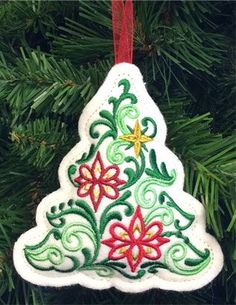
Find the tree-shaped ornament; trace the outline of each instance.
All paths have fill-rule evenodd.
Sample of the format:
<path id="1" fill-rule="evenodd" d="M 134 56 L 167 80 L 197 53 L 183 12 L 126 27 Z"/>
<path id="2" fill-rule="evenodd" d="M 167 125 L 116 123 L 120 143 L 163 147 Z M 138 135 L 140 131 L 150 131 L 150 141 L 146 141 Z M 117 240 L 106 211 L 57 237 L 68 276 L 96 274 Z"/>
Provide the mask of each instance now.
<path id="1" fill-rule="evenodd" d="M 183 167 L 179 159 L 165 146 L 166 132 L 166 124 L 160 111 L 147 92 L 139 69 L 132 63 L 132 40 L 129 35 L 132 30 L 132 2 L 128 0 L 125 5 L 120 1 L 113 1 L 113 25 L 116 63 L 95 96 L 85 108 L 79 121 L 80 142 L 64 157 L 59 168 L 60 188 L 43 199 L 37 208 L 36 219 L 37 226 L 23 234 L 14 245 L 14 263 L 17 270 L 23 278 L 35 284 L 46 286 L 64 286 L 77 284 L 96 289 L 105 289 L 113 286 L 123 291 L 138 292 L 153 288 L 182 291 L 192 290 L 202 287 L 212 280 L 221 270 L 223 263 L 222 251 L 215 239 L 206 232 L 204 210 L 202 204 L 190 195 L 183 191 L 184 175 Z"/>

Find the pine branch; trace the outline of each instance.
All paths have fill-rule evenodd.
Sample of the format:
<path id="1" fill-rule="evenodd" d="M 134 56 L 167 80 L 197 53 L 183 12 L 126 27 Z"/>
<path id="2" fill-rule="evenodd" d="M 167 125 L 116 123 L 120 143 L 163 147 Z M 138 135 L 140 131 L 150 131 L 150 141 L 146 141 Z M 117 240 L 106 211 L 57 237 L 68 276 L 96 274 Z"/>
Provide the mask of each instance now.
<path id="1" fill-rule="evenodd" d="M 171 102 L 171 112 L 163 104 L 162 109 L 168 124 L 168 137 L 167 142 L 172 151 L 178 154 L 184 166 L 185 172 L 185 190 L 201 201 L 205 205 L 206 219 L 208 227 L 221 242 L 222 247 L 224 251 L 226 266 L 226 271 L 222 275 L 223 278 L 228 277 L 232 280 L 225 281 L 226 297 L 232 296 L 232 286 L 233 276 L 236 270 L 235 257 L 233 253 L 233 247 L 232 240 L 234 240 L 236 235 L 235 216 L 235 208 L 236 204 L 235 200 L 236 170 L 236 153 L 235 146 L 236 140 L 235 135 L 224 137 L 220 134 L 214 134 L 209 130 L 213 119 L 207 114 L 190 118 L 184 118 L 181 104 Z"/>
<path id="2" fill-rule="evenodd" d="M 154 3 L 151 7 L 145 2 L 137 7 L 137 18 L 139 26 L 139 35 L 138 40 L 141 48 L 147 51 L 152 57 L 154 70 L 158 71 L 156 65 L 160 64 L 159 55 L 165 62 L 169 62 L 170 65 L 177 66 L 181 69 L 191 74 L 199 71 L 203 71 L 208 74 L 214 75 L 212 68 L 213 64 L 218 63 L 223 59 L 224 46 L 221 41 L 226 38 L 214 32 L 216 26 L 206 14 L 210 15 L 217 7 L 211 3 L 187 2 L 180 3 L 170 2 L 164 2 L 162 6 L 158 3 Z M 145 20 L 149 21 L 148 26 Z M 204 24 L 200 21 L 204 19 Z"/>
<path id="3" fill-rule="evenodd" d="M 211 19 L 210 15 L 215 11 L 219 12 L 214 4 L 197 2 L 193 3 L 185 2 L 176 4 L 175 2 L 165 1 L 161 2 L 152 3 L 142 2 L 137 2 L 135 8 L 136 13 L 134 34 L 135 48 L 135 53 L 137 60 L 142 54 L 148 57 L 151 61 L 154 78 L 163 78 L 164 70 L 169 71 L 174 79 L 182 71 L 192 74 L 201 71 L 213 76 L 214 74 L 213 69 L 215 64 L 220 63 L 224 57 L 226 40 L 225 36 L 215 33 L 216 25 Z M 62 58 L 66 52 L 68 58 L 74 62 L 79 63 L 86 61 L 93 61 L 104 58 L 109 58 L 112 51 L 112 41 L 110 13 L 110 7 L 108 1 L 93 2 L 81 1 L 79 13 L 80 17 L 79 21 L 67 19 L 64 27 L 58 27 L 61 31 L 61 36 L 54 36 L 53 49 L 55 53 Z"/>
<path id="4" fill-rule="evenodd" d="M 68 60 L 63 60 L 57 61 L 54 57 L 50 57 L 40 52 L 30 52 L 26 55 L 22 48 L 22 57 L 17 59 L 15 67 L 8 65 L 2 55 L 0 66 L 0 99 L 8 101 L 11 107 L 16 120 L 24 114 L 29 114 L 34 110 L 38 113 L 42 113 L 46 114 L 52 112 L 60 114 L 73 115 L 77 115 L 82 109 L 85 103 L 89 101 L 95 93 L 111 64 L 109 61 L 100 62 L 95 65 L 91 65 L 81 66 L 78 71 Z"/>
<path id="5" fill-rule="evenodd" d="M 223 227 L 228 226 L 234 212 L 233 201 L 229 207 L 227 202 L 232 196 L 232 184 L 235 179 L 236 167 L 235 136 L 231 136 L 223 138 L 221 134 L 215 135 L 210 132 L 210 125 L 212 120 L 208 114 L 191 118 L 181 118 L 179 120 L 177 116 L 179 105 L 172 104 L 171 109 L 173 110 L 172 114 L 167 112 L 165 116 L 167 119 L 169 130 L 167 142 L 173 151 L 179 154 L 185 166 L 186 174 L 186 191 L 199 198 L 206 207 L 208 225 L 211 227 L 218 238 L 223 238 Z M 223 205 L 218 201 L 222 196 L 227 201 Z M 229 222 L 225 224 L 225 214 L 227 210 Z M 217 218 L 220 214 L 222 219 Z M 182 117 L 182 112 L 179 113 Z"/>
<path id="6" fill-rule="evenodd" d="M 50 47 L 50 40 L 46 37 L 47 33 L 55 34 L 57 30 L 57 26 L 63 24 L 64 20 L 63 15 L 68 13 L 68 16 L 74 16 L 74 11 L 78 6 L 78 1 L 66 1 L 53 1 L 55 2 L 39 0 L 25 0 L 21 1 L 14 0 L 10 1 L 5 1 L 1 3 L 0 16 L 0 35 L 9 45 L 9 50 L 18 52 L 20 46 L 26 46 L 35 47 L 40 46 L 42 50 L 48 50 Z"/>
<path id="7" fill-rule="evenodd" d="M 94 62 L 98 60 L 110 58 L 112 53 L 113 47 L 110 12 L 110 2 L 103 0 L 99 1 L 80 1 L 79 14 L 79 21 L 65 18 L 65 26 L 59 27 L 61 34 L 60 36 L 53 36 L 54 39 L 53 44 L 53 52 L 61 58 L 63 58 L 65 53 L 70 60 L 75 63 Z"/>
<path id="8" fill-rule="evenodd" d="M 59 155 L 59 151 L 63 150 L 63 146 L 66 146 L 72 144 L 71 141 L 72 136 L 67 133 L 67 126 L 62 122 L 54 120 L 49 120 L 49 118 L 44 119 L 39 119 L 31 121 L 27 124 L 16 126 L 10 133 L 12 142 L 15 144 L 12 147 L 12 152 L 20 154 L 21 159 L 31 164 L 40 169 L 48 167 L 50 163 L 54 161 L 55 156 Z"/>

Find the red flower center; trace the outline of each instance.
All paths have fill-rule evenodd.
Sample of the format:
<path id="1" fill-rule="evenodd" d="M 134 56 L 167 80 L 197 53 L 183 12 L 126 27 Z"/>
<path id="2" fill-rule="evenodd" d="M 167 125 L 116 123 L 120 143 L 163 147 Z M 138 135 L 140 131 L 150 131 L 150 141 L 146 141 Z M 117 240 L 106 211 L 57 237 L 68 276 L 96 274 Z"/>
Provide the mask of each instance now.
<path id="1" fill-rule="evenodd" d="M 89 197 L 94 207 L 95 212 L 96 212 L 104 196 L 110 199 L 117 199 L 119 195 L 118 187 L 126 182 L 123 180 L 119 179 L 120 171 L 119 167 L 115 165 L 105 167 L 103 162 L 101 158 L 100 152 L 98 152 L 95 159 L 91 166 L 84 164 L 80 166 L 79 171 L 79 176 L 73 180 L 79 185 L 77 193 L 79 197 Z"/>
<path id="2" fill-rule="evenodd" d="M 170 239 L 161 237 L 161 234 L 163 230 L 163 226 L 161 222 L 155 221 L 151 223 L 146 226 L 144 222 L 140 207 L 138 207 L 130 222 L 129 227 L 127 227 L 122 223 L 116 222 L 111 225 L 110 230 L 111 238 L 102 241 L 102 243 L 111 248 L 108 255 L 109 259 L 113 260 L 117 260 L 126 258 L 130 267 L 133 273 L 144 258 L 151 260 L 158 260 L 161 256 L 160 246 L 170 241 L 168 240 Z"/>

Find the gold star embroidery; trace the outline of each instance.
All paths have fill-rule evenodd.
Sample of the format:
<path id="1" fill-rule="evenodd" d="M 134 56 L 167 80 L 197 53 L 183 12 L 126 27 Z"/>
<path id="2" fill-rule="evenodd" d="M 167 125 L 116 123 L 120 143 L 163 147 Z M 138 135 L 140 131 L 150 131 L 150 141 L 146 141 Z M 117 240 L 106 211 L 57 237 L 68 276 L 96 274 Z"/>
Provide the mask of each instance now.
<path id="1" fill-rule="evenodd" d="M 124 135 L 119 137 L 119 139 L 129 142 L 134 143 L 134 149 L 136 158 L 138 158 L 140 154 L 142 142 L 143 143 L 149 142 L 153 140 L 151 137 L 146 136 L 141 133 L 141 130 L 140 125 L 138 120 L 137 120 L 134 127 L 133 133 L 131 134 Z"/>

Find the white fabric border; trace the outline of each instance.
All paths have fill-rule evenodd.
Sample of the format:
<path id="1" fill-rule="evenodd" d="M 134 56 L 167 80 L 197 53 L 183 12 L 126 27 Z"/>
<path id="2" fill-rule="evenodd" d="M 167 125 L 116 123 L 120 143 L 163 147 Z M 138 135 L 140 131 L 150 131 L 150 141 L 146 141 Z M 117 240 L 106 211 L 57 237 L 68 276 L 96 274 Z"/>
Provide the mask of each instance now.
<path id="1" fill-rule="evenodd" d="M 13 258 L 15 267 L 18 273 L 26 280 L 37 285 L 58 287 L 79 284 L 86 287 L 96 289 L 105 289 L 114 287 L 122 291 L 132 293 L 144 291 L 153 288 L 158 288 L 177 291 L 188 291 L 198 289 L 210 282 L 221 271 L 223 264 L 223 255 L 220 247 L 215 238 L 205 232 L 205 215 L 204 210 L 200 202 L 195 199 L 190 195 L 183 191 L 184 173 L 181 162 L 178 159 L 165 145 L 166 133 L 166 125 L 163 117 L 158 108 L 147 92 L 139 69 L 134 65 L 122 63 L 113 67 L 97 93 L 85 108 L 79 121 L 79 132 L 81 140 L 63 159 L 59 168 L 59 173 L 60 189 L 50 194 L 44 198 L 38 206 L 36 214 L 36 220 L 37 226 L 22 234 L 15 244 L 14 249 Z M 117 78 L 129 78 L 131 85 L 135 87 L 135 93 L 138 97 L 139 103 L 143 100 L 143 108 L 140 109 L 142 114 L 146 112 L 152 115 L 158 123 L 158 130 L 163 131 L 158 136 L 158 149 L 162 150 L 163 154 L 168 153 L 169 162 L 174 162 L 178 169 L 177 172 L 178 182 L 168 189 L 168 193 L 173 196 L 177 203 L 184 202 L 179 206 L 188 212 L 195 211 L 195 221 L 192 228 L 188 231 L 189 236 L 196 246 L 204 244 L 210 249 L 212 259 L 210 264 L 204 271 L 197 275 L 186 277 L 163 271 L 163 270 L 147 279 L 140 279 L 131 281 L 116 277 L 110 278 L 96 278 L 83 272 L 76 272 L 65 274 L 61 274 L 54 271 L 49 271 L 52 276 L 48 276 L 48 272 L 35 270 L 31 267 L 25 258 L 23 250 L 26 244 L 30 244 L 38 242 L 43 238 L 45 233 L 50 227 L 46 221 L 45 214 L 48 209 L 57 202 L 61 202 L 74 196 L 75 192 L 74 188 L 68 180 L 67 173 L 68 166 L 80 158 L 83 152 L 87 151 L 89 146 L 93 143 L 89 136 L 87 127 L 93 120 L 93 116 L 97 114 L 102 106 L 107 100 L 111 92 L 117 85 Z"/>

